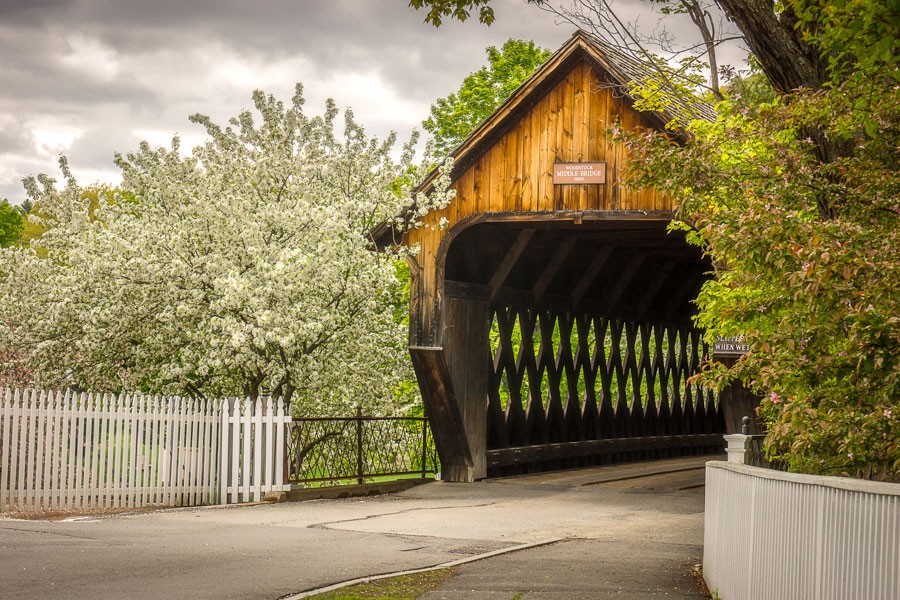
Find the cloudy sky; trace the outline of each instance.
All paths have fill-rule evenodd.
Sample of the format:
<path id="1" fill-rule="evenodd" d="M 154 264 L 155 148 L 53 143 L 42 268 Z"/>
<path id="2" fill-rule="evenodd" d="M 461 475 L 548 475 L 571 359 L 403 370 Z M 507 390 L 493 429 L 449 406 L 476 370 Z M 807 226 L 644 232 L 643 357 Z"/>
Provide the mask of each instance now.
<path id="1" fill-rule="evenodd" d="M 382 136 L 395 129 L 403 140 L 427 115 L 432 101 L 457 89 L 463 77 L 485 63 L 484 47 L 501 44 L 510 37 L 529 39 L 555 50 L 573 33 L 572 25 L 557 25 L 550 15 L 519 0 L 493 0 L 497 21 L 489 28 L 472 19 L 465 23 L 449 22 L 438 29 L 423 23 L 424 14 L 408 7 L 408 0 L 0 0 L 0 197 L 19 204 L 24 198 L 21 178 L 42 172 L 58 177 L 57 158 L 65 153 L 80 183 L 118 181 L 112 154 L 134 150 L 142 139 L 156 145 L 167 145 L 175 133 L 181 136 L 183 149 L 201 142 L 201 128 L 188 122 L 188 115 L 200 112 L 223 122 L 251 104 L 250 94 L 259 88 L 288 100 L 296 82 L 303 82 L 309 113 L 320 112 L 329 96 L 342 108 L 349 106 L 370 133 Z M 626 13 L 637 14 L 638 0 L 624 0 Z"/>

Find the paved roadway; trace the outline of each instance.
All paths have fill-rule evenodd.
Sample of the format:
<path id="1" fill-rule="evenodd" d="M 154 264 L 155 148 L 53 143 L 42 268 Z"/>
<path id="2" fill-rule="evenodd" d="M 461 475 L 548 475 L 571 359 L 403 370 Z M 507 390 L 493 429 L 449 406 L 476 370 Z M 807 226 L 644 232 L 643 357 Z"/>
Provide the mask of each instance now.
<path id="1" fill-rule="evenodd" d="M 337 582 L 371 575 L 432 566 L 529 543 L 556 542 L 468 563 L 439 589 L 425 595 L 423 599 L 510 599 L 519 593 L 522 600 L 621 598 L 702 598 L 686 567 L 699 561 L 702 554 L 703 459 L 689 459 L 605 467 L 466 484 L 430 483 L 396 494 L 369 498 L 171 510 L 68 521 L 0 520 L 0 597 L 20 600 L 52 598 L 90 599 L 229 598 L 274 600 Z"/>

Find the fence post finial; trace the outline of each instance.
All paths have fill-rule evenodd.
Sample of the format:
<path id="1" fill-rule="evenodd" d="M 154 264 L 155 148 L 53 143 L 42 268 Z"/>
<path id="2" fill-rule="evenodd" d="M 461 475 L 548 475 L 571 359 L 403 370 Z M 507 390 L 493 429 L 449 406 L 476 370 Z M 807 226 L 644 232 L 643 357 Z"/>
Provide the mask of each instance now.
<path id="1" fill-rule="evenodd" d="M 725 435 L 724 438 L 727 443 L 726 451 L 728 456 L 727 460 L 731 463 L 746 464 L 747 443 L 750 439 L 749 433 L 750 417 L 744 416 L 742 419 L 741 433 L 737 434 Z"/>

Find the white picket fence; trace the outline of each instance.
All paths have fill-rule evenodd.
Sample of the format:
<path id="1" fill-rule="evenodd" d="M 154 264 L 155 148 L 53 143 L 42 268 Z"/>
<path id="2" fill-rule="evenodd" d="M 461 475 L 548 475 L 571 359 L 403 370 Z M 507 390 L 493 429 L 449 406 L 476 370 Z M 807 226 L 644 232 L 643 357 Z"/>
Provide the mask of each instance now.
<path id="1" fill-rule="evenodd" d="M 220 504 L 260 501 L 267 492 L 290 490 L 290 485 L 286 484 L 285 433 L 291 421 L 290 414 L 286 415 L 283 402 L 269 398 L 253 402 L 249 400 L 227 400 L 223 403 L 220 482 Z"/>
<path id="2" fill-rule="evenodd" d="M 706 485 L 703 574 L 709 588 L 724 600 L 900 600 L 900 484 L 857 480 L 849 478 L 788 473 L 741 464 L 733 460 L 729 462 L 710 461 L 706 465 Z"/>
<path id="3" fill-rule="evenodd" d="M 288 421 L 281 401 L 243 400 L 210 401 L 123 394 L 119 395 L 0 389 L 0 511 L 38 512 L 43 511 L 121 508 L 148 506 L 184 506 L 259 500 L 266 492 L 290 489 L 284 483 L 284 432 Z"/>

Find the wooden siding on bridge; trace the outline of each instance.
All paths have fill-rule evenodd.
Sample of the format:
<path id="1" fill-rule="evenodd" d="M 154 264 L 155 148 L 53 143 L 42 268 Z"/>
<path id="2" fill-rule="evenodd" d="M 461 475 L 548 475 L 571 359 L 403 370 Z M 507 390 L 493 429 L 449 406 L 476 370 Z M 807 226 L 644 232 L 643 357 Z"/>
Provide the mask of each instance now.
<path id="1" fill-rule="evenodd" d="M 456 198 L 445 209 L 433 211 L 424 218 L 425 226 L 407 233 L 406 243 L 421 246 L 412 269 L 418 273 L 419 288 L 413 291 L 414 300 L 413 313 L 418 315 L 419 329 L 412 332 L 412 344 L 441 345 L 441 334 L 436 328 L 440 306 L 442 261 L 438 255 L 442 243 L 454 226 L 477 215 L 496 213 L 577 213 L 589 211 L 671 211 L 671 199 L 651 189 L 635 190 L 626 188 L 621 182 L 626 158 L 626 148 L 612 140 L 606 128 L 616 124 L 624 130 L 643 128 L 659 129 L 660 121 L 655 115 L 636 112 L 620 84 L 597 63 L 585 57 L 567 69 L 557 68 L 541 81 L 556 77 L 557 81 L 541 95 L 531 90 L 537 98 L 529 97 L 528 83 L 517 93 L 526 98 L 506 115 L 507 121 L 495 123 L 493 131 L 502 132 L 488 149 L 474 159 L 453 181 Z M 554 185 L 552 177 L 553 164 L 560 162 L 606 162 L 606 184 Z M 464 156 L 473 144 L 464 144 L 459 153 Z M 437 225 L 446 218 L 444 229 Z"/>

